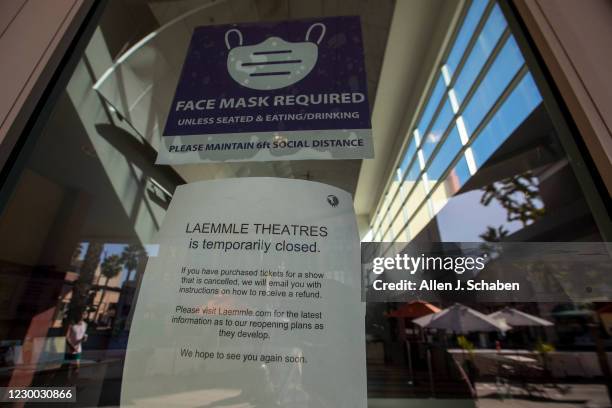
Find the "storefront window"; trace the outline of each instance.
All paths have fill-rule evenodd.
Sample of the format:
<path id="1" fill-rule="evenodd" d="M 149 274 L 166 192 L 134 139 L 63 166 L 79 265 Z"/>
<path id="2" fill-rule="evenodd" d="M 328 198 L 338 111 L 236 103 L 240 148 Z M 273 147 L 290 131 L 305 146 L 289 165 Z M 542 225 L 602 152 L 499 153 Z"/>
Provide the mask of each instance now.
<path id="1" fill-rule="evenodd" d="M 170 279 L 161 283 L 151 307 L 135 318 L 145 274 L 161 262 L 160 254 L 179 250 L 157 239 L 180 189 L 202 181 L 264 178 L 322 183 L 368 202 L 357 216 L 354 239 L 388 244 L 389 254 L 399 247 L 420 243 L 605 242 L 607 225 L 591 204 L 604 198 L 586 192 L 575 167 L 584 165 L 568 147 L 573 145 L 554 120 L 540 82 L 506 8 L 494 0 L 448 1 L 413 6 L 418 19 L 428 19 L 414 39 L 398 41 L 391 27 L 415 23 L 394 1 L 150 1 L 108 0 L 93 33 L 61 97 L 49 102 L 50 114 L 41 129 L 25 135 L 34 147 L 22 151 L 2 189 L 0 225 L 0 387 L 75 387 L 77 406 L 120 406 L 127 348 L 135 321 L 150 323 L 138 336 L 159 337 L 157 306 L 175 301 L 160 288 L 175 284 Z M 409 405 L 530 406 L 609 406 L 606 365 L 612 345 L 612 304 L 606 298 L 597 303 L 551 302 L 480 303 L 475 297 L 469 305 L 487 316 L 509 305 L 548 323 L 506 333 L 423 330 L 413 320 L 454 307 L 444 302 L 365 302 L 365 326 L 314 346 L 331 355 L 346 338 L 365 335 L 367 407 L 397 407 Z M 326 58 L 349 78 L 363 58 L 366 103 L 373 114 L 373 159 L 338 156 L 260 159 L 257 155 L 199 152 L 198 161 L 156 165 L 169 113 L 180 111 L 175 101 L 187 54 L 199 61 L 218 60 L 241 87 L 259 91 L 277 86 L 287 77 L 307 71 L 328 75 L 315 61 Z M 296 346 L 285 346 L 300 363 L 285 372 L 271 370 L 274 355 L 241 373 L 255 378 L 248 386 L 234 384 L 232 374 L 221 369 L 206 387 L 194 383 L 203 366 L 183 364 L 165 348 L 152 346 L 138 361 L 150 360 L 147 370 L 152 377 L 169 375 L 185 383 L 184 392 L 171 393 L 160 387 L 152 399 L 130 399 L 131 406 L 264 407 L 258 397 L 264 391 L 278 396 L 275 407 L 333 407 L 299 382 L 306 358 Z M 336 49 L 350 42 L 362 44 L 357 36 L 332 36 L 315 19 L 358 15 L 364 54 L 341 67 Z M 194 29 L 227 24 L 222 53 L 188 51 Z M 294 43 L 272 38 L 273 49 L 260 48 L 277 22 L 314 20 Z M 341 110 L 320 105 L 311 113 L 306 105 L 298 114 L 311 114 L 320 138 L 325 138 L 325 114 L 336 115 Z M 413 65 L 400 68 L 392 53 L 406 44 L 420 51 Z M 237 29 L 239 23 L 257 23 L 267 37 L 257 44 Z M 316 387 L 351 402 L 329 379 L 320 378 Z M 293 141 L 282 117 L 274 143 Z M 191 84 L 215 86 L 216 77 L 192 75 Z M 387 86 L 391 79 L 410 76 L 412 83 L 401 89 Z M 343 271 L 329 267 L 329 281 L 344 283 Z M 326 209 L 343 205 L 336 194 L 325 195 Z M 405 103 L 385 105 L 387 95 L 402 93 Z M 377 179 L 377 189 L 359 189 L 366 178 Z M 210 95 L 199 95 L 197 110 L 205 111 Z M 356 75 L 346 82 L 351 91 L 361 90 Z M 338 300 L 332 313 L 342 322 L 343 306 Z M 253 58 L 232 71 L 233 58 Z M 333 261 L 339 264 L 352 253 L 340 250 Z M 277 204 L 296 199 L 278 191 Z M 298 202 L 293 210 L 296 218 L 306 211 Z M 393 124 L 379 112 L 395 111 Z M 345 365 L 319 357 L 316 364 Z M 257 193 L 260 187 L 243 189 L 244 197 Z M 364 165 L 364 160 L 377 161 L 378 171 Z M 255 140 L 258 132 L 245 125 L 245 132 Z M 355 91 L 336 100 L 361 97 Z M 207 205 L 208 196 L 188 208 Z M 338 227 L 353 231 L 353 220 Z M 223 307 L 237 306 L 221 296 Z M 263 114 L 267 99 L 258 94 Z M 265 290 L 279 290 L 264 279 Z M 295 53 L 293 59 L 268 59 Z M 278 82 L 264 82 L 263 77 L 279 77 Z M 309 269 L 324 267 L 312 260 Z M 295 69 L 275 67 L 298 63 Z M 198 45 L 210 48 L 207 37 Z M 275 214 L 275 204 L 264 210 Z M 369 131 L 341 128 L 342 132 Z"/>

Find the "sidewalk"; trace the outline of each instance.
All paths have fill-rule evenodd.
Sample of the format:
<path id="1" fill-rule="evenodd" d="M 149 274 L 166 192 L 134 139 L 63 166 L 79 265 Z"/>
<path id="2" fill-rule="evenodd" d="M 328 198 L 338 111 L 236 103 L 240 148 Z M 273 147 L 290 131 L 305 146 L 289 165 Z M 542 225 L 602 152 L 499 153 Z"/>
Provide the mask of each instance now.
<path id="1" fill-rule="evenodd" d="M 515 386 L 496 385 L 496 383 L 490 383 L 476 382 L 476 388 L 479 408 L 561 408 L 580 407 L 597 408 L 612 407 L 604 384 L 559 384 L 555 387 L 548 385 L 535 385 L 529 390 Z"/>

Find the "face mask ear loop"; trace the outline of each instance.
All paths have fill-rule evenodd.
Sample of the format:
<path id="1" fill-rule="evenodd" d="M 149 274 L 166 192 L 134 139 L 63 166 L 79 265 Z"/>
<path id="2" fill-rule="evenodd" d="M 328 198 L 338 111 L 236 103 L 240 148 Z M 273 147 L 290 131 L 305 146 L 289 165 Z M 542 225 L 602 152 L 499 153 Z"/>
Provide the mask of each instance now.
<path id="1" fill-rule="evenodd" d="M 326 28 L 324 24 L 320 23 L 316 23 L 311 25 L 307 31 L 305 41 L 310 41 L 309 37 L 313 28 L 317 27 L 317 26 L 321 27 L 321 33 L 316 43 L 319 44 L 322 40 L 326 32 Z"/>
<path id="2" fill-rule="evenodd" d="M 229 41 L 229 37 L 230 33 L 234 32 L 237 33 L 239 41 L 239 42 L 238 46 L 242 46 L 243 42 L 243 38 L 241 32 L 237 29 L 231 29 L 227 31 L 225 35 L 225 42 L 228 50 L 231 50 L 232 48 Z"/>

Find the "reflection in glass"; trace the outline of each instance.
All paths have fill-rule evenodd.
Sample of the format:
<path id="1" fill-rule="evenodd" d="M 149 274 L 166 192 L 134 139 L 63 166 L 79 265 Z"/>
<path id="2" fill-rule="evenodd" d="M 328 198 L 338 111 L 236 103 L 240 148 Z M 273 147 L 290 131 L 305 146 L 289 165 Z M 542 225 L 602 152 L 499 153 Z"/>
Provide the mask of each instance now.
<path id="1" fill-rule="evenodd" d="M 423 159 L 426 162 L 434 149 L 443 136 L 453 116 L 453 111 L 450 102 L 446 101 L 445 102 L 430 130 L 423 139 L 422 143 Z"/>
<path id="2" fill-rule="evenodd" d="M 427 129 L 442 98 L 445 90 L 445 86 L 443 78 L 441 74 L 439 74 L 434 88 L 421 117 L 417 129 L 419 135 L 423 135 Z"/>
<path id="3" fill-rule="evenodd" d="M 475 0 L 470 7 L 453 45 L 446 63 L 450 76 L 453 76 L 458 63 L 464 53 L 469 41 L 472 36 L 479 21 L 485 9 L 488 2 L 487 0 Z"/>
<path id="4" fill-rule="evenodd" d="M 469 135 L 474 131 L 486 114 L 503 92 L 523 63 L 524 60 L 514 39 L 510 36 L 497 58 L 490 68 L 487 74 L 469 102 L 463 114 L 464 121 Z"/>
<path id="5" fill-rule="evenodd" d="M 540 103 L 542 99 L 536 87 L 531 74 L 527 74 L 485 127 L 472 144 L 473 152 L 476 164 L 480 167 L 493 153 L 512 133 Z"/>
<path id="6" fill-rule="evenodd" d="M 453 161 L 462 146 L 457 129 L 453 128 L 444 142 L 442 146 L 436 154 L 435 157 L 427 170 L 429 176 L 434 182 L 440 179 L 450 163 Z"/>
<path id="7" fill-rule="evenodd" d="M 488 58 L 500 37 L 506 26 L 506 22 L 498 5 L 495 5 L 492 10 L 485 25 L 469 55 L 456 81 L 454 88 L 459 104 L 462 103 L 469 89 Z"/>

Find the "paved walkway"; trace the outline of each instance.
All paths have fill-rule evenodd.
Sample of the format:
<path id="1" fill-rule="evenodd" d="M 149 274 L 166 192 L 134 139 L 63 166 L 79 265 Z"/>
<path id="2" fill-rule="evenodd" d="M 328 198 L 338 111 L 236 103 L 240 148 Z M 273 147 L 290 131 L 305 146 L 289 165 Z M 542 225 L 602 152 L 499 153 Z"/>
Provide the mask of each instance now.
<path id="1" fill-rule="evenodd" d="M 608 397 L 606 387 L 601 384 L 559 384 L 555 386 L 547 385 L 531 385 L 529 390 L 515 386 L 499 385 L 492 383 L 483 383 L 479 382 L 476 386 L 480 408 L 568 408 L 572 407 L 593 408 L 607 408 L 612 406 Z"/>

